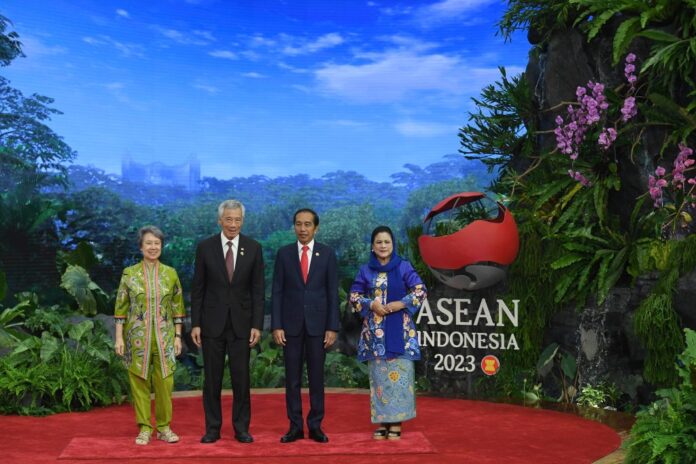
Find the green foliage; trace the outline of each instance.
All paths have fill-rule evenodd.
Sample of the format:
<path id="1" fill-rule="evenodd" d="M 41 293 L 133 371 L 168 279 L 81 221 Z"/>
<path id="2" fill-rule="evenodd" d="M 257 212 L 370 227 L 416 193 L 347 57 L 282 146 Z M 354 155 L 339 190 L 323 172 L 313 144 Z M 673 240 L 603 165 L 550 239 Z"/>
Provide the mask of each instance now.
<path id="1" fill-rule="evenodd" d="M 87 410 L 94 406 L 105 405 L 122 402 L 128 390 L 127 376 L 122 362 L 113 352 L 111 337 L 102 325 L 88 319 L 76 324 L 67 324 L 56 309 L 36 306 L 24 325 L 32 332 L 17 343 L 9 354 L 0 358 L 0 371 L 4 372 L 0 379 L 0 412 L 7 414 L 22 414 L 41 415 L 64 411 Z M 20 303 L 23 310 L 30 310 L 36 299 L 25 299 Z"/>
<path id="2" fill-rule="evenodd" d="M 368 368 L 366 364 L 358 361 L 356 357 L 352 356 L 348 356 L 338 351 L 331 351 L 326 354 L 325 371 L 325 385 L 329 387 L 360 388 L 369 388 Z"/>
<path id="3" fill-rule="evenodd" d="M 549 372 L 553 372 L 553 368 L 556 367 L 556 374 L 561 392 L 561 396 L 557 400 L 566 403 L 572 403 L 577 393 L 577 368 L 575 358 L 572 354 L 561 348 L 558 344 L 554 342 L 549 345 L 544 349 L 539 357 L 537 364 L 537 373 L 542 377 Z"/>
<path id="4" fill-rule="evenodd" d="M 68 265 L 73 265 L 78 266 L 88 271 L 99 263 L 94 251 L 94 247 L 85 241 L 80 241 L 74 249 L 66 252 L 61 250 L 57 253 L 57 262 L 59 270 L 62 273 Z"/>
<path id="5" fill-rule="evenodd" d="M 671 246 L 667 248 L 668 256 L 665 260 L 669 265 L 661 274 L 650 295 L 641 302 L 636 312 L 634 320 L 634 327 L 637 334 L 647 351 L 644 369 L 644 377 L 653 384 L 660 386 L 671 386 L 677 379 L 677 372 L 672 361 L 684 347 L 684 342 L 681 336 L 678 318 L 673 308 L 672 298 L 674 289 L 680 276 L 693 270 L 696 266 L 696 236 L 692 235 L 683 240 L 672 242 Z"/>
<path id="6" fill-rule="evenodd" d="M 615 385 L 608 385 L 601 383 L 595 386 L 587 385 L 582 387 L 577 399 L 577 405 L 596 408 L 602 408 L 607 406 L 612 407 L 617 403 L 620 393 Z"/>
<path id="7" fill-rule="evenodd" d="M 0 15 L 0 66 L 8 66 L 12 60 L 19 56 L 24 56 L 21 49 L 21 43 L 19 39 L 19 35 L 13 31 L 6 34 L 6 31 L 11 22 L 8 18 Z"/>
<path id="8" fill-rule="evenodd" d="M 322 214 L 317 236 L 318 240 L 332 247 L 340 258 L 339 263 L 339 279 L 352 279 L 361 265 L 367 262 L 370 248 L 370 233 L 377 224 L 373 206 L 368 203 L 358 205 L 351 205 L 333 209 Z"/>
<path id="9" fill-rule="evenodd" d="M 566 0 L 509 0 L 507 9 L 498 24 L 499 32 L 506 40 L 510 40 L 512 33 L 518 30 L 531 30 L 542 42 L 546 42 L 554 32 L 566 29 L 577 13 L 574 5 Z"/>
<path id="10" fill-rule="evenodd" d="M 692 462 L 696 452 L 696 391 L 694 387 L 694 378 L 696 378 L 696 332 L 685 328 L 686 347 L 679 358 L 676 367 L 682 380 L 675 388 L 658 390 L 657 394 L 659 399 L 638 413 L 636 422 L 631 430 L 629 438 L 625 446 L 627 450 L 625 463 L 679 463 Z"/>
<path id="11" fill-rule="evenodd" d="M 67 169 L 65 163 L 72 161 L 77 154 L 46 124 L 52 117 L 63 113 L 51 107 L 54 99 L 36 94 L 26 98 L 22 92 L 10 86 L 7 79 L 0 76 L 0 158 L 3 174 L 0 184 L 3 190 L 16 186 L 20 182 L 34 181 L 38 186 L 59 185 L 67 186 Z"/>
<path id="12" fill-rule="evenodd" d="M 422 226 L 415 226 L 406 229 L 406 241 L 399 244 L 399 255 L 410 262 L 427 288 L 433 288 L 435 284 L 435 279 L 429 268 L 422 259 L 418 243 L 418 240 L 422 233 Z"/>
<path id="13" fill-rule="evenodd" d="M 534 150 L 533 135 L 536 130 L 534 113 L 536 109 L 533 103 L 530 87 L 524 73 L 508 79 L 505 68 L 500 67 L 501 79 L 482 89 L 480 99 L 472 98 L 477 108 L 475 113 L 469 112 L 469 123 L 460 130 L 459 135 L 461 142 L 460 153 L 471 155 L 471 159 L 479 159 L 490 167 L 506 163 L 515 156 L 523 155 L 531 156 Z"/>
<path id="14" fill-rule="evenodd" d="M 25 324 L 24 322 L 18 319 L 23 318 L 26 306 L 27 308 L 29 303 L 22 302 L 11 308 L 0 308 L 0 348 L 15 347 L 21 340 L 25 338 L 25 334 L 18 329 Z"/>
<path id="15" fill-rule="evenodd" d="M 82 267 L 75 265 L 68 265 L 63 275 L 61 285 L 77 302 L 79 311 L 86 315 L 95 315 L 99 306 L 103 308 L 107 307 L 108 297 L 100 287 L 92 281 L 88 273 Z"/>
<path id="16" fill-rule="evenodd" d="M 617 64 L 626 53 L 633 39 L 639 36 L 650 40 L 653 45 L 650 56 L 644 63 L 642 73 L 648 73 L 663 84 L 670 86 L 674 75 L 679 75 L 693 86 L 696 73 L 696 4 L 689 0 L 658 0 L 647 2 L 640 0 L 624 0 L 608 2 L 604 0 L 571 0 L 581 12 L 574 24 L 583 28 L 587 34 L 588 40 L 592 40 L 611 19 L 619 17 L 621 21 L 615 32 L 613 43 L 613 64 Z"/>
<path id="17" fill-rule="evenodd" d="M 257 348 L 251 351 L 250 370 L 251 386 L 257 388 L 271 388 L 284 386 L 285 375 L 284 368 L 284 363 L 281 348 L 272 344 L 272 335 L 269 333 L 263 336 Z"/>

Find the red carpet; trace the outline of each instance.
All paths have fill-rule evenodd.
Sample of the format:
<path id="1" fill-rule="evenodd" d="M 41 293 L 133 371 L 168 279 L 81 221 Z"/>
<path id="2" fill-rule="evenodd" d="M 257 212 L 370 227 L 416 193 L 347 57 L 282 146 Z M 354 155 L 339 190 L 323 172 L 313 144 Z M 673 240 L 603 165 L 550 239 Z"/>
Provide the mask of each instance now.
<path id="1" fill-rule="evenodd" d="M 175 399 L 173 429 L 183 438 L 179 444 L 167 444 L 154 440 L 149 446 L 139 447 L 132 443 L 137 432 L 131 407 L 127 405 L 98 409 L 85 413 L 60 414 L 42 418 L 7 416 L 0 416 L 0 454 L 4 462 L 25 463 L 52 463 L 125 462 L 145 463 L 155 460 L 166 464 L 218 462 L 251 463 L 276 463 L 281 456 L 284 463 L 351 463 L 409 463 L 556 464 L 590 463 L 618 449 L 620 437 L 609 427 L 568 414 L 505 404 L 425 397 L 417 398 L 418 418 L 404 424 L 403 439 L 398 442 L 371 440 L 372 425 L 369 418 L 369 399 L 365 394 L 327 393 L 327 415 L 323 427 L 330 439 L 329 444 L 319 444 L 307 439 L 291 444 L 279 444 L 278 439 L 287 429 L 283 394 L 253 394 L 251 431 L 256 443 L 243 445 L 234 441 L 229 422 L 232 398 L 224 396 L 225 422 L 221 440 L 212 445 L 201 445 L 197 441 L 205 430 L 200 397 Z"/>

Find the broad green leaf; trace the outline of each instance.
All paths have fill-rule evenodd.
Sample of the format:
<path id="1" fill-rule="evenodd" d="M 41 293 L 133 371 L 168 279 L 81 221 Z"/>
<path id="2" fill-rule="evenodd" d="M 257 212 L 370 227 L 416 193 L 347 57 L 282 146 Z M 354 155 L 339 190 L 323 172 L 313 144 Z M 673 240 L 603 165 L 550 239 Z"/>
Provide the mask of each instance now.
<path id="1" fill-rule="evenodd" d="M 537 365 L 537 371 L 539 372 L 543 370 L 548 364 L 552 362 L 559 348 L 558 344 L 554 342 L 547 346 L 541 354 L 538 360 Z"/>
<path id="2" fill-rule="evenodd" d="M 575 377 L 577 371 L 576 366 L 576 361 L 574 357 L 569 354 L 565 353 L 561 359 L 561 368 L 564 374 L 571 382 Z"/>
<path id="3" fill-rule="evenodd" d="M 40 357 L 43 362 L 47 362 L 50 361 L 60 348 L 59 339 L 49 334 L 48 332 L 44 331 L 41 337 L 41 342 Z"/>
<path id="4" fill-rule="evenodd" d="M 61 286 L 63 288 L 76 299 L 79 308 L 82 313 L 88 315 L 92 315 L 96 314 L 96 302 L 95 297 L 90 288 L 91 280 L 88 274 L 82 267 L 74 265 L 69 265 L 62 277 Z"/>
<path id="5" fill-rule="evenodd" d="M 676 42 L 680 40 L 679 38 L 673 35 L 663 31 L 655 29 L 650 29 L 639 32 L 637 35 L 656 41 L 665 42 Z"/>
<path id="6" fill-rule="evenodd" d="M 87 242 L 81 241 L 74 250 L 68 253 L 65 258 L 65 261 L 69 264 L 77 265 L 85 269 L 89 269 L 98 264 L 98 260 L 91 245 Z"/>
<path id="7" fill-rule="evenodd" d="M 85 334 L 89 332 L 94 328 L 94 324 L 92 320 L 85 320 L 75 325 L 71 325 L 68 331 L 68 335 L 73 339 L 79 342 Z"/>

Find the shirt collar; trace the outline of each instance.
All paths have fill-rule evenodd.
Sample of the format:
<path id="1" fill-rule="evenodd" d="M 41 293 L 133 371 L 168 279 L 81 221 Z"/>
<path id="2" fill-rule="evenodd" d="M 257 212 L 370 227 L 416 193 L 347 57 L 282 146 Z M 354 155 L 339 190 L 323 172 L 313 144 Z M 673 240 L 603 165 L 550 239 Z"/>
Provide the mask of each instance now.
<path id="1" fill-rule="evenodd" d="M 313 239 L 307 244 L 308 248 L 308 252 L 310 255 L 313 251 L 314 245 L 314 239 Z M 304 245 L 297 241 L 297 248 L 299 253 L 301 253 Z"/>
<path id="2" fill-rule="evenodd" d="M 227 242 L 230 241 L 224 234 L 222 231 L 220 234 L 222 246 L 224 251 L 226 252 L 227 250 Z M 233 239 L 232 240 L 234 249 L 238 249 L 239 241 L 239 234 Z"/>

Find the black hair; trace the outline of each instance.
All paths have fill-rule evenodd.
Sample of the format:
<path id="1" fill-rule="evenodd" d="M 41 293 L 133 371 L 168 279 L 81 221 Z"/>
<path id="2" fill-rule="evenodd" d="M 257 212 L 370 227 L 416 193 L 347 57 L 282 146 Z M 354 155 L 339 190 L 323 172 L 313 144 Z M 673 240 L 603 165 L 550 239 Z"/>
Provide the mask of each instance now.
<path id="1" fill-rule="evenodd" d="M 395 247 L 395 242 L 393 232 L 388 226 L 380 225 L 373 230 L 371 236 L 371 244 L 373 244 L 376 236 L 380 233 L 387 233 L 391 236 L 392 243 Z"/>
<path id="2" fill-rule="evenodd" d="M 308 208 L 301 208 L 294 213 L 293 220 L 293 225 L 296 221 L 298 213 L 299 214 L 304 212 L 311 213 L 313 216 L 313 222 L 315 226 L 315 227 L 319 225 L 319 217 L 317 213 L 312 209 Z"/>

